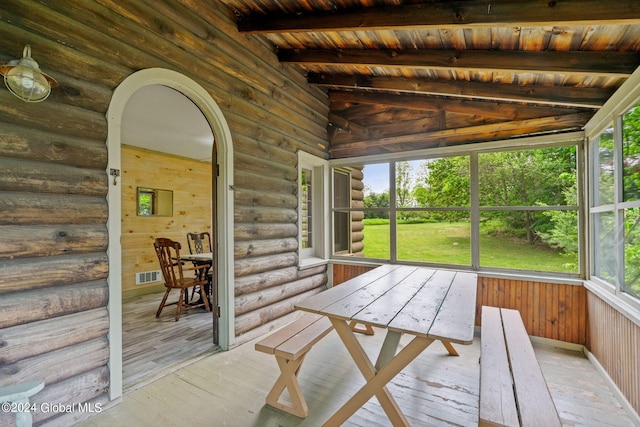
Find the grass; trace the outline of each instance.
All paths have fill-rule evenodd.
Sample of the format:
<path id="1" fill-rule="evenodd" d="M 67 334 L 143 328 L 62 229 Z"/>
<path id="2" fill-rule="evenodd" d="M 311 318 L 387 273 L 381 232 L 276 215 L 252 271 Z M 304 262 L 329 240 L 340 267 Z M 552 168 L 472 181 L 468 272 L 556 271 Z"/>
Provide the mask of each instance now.
<path id="1" fill-rule="evenodd" d="M 463 265 L 471 265 L 470 226 L 468 222 L 438 222 L 436 223 L 398 224 L 398 240 L 397 244 L 398 260 L 407 261 L 419 261 Z M 480 233 L 480 266 L 556 272 L 575 272 L 576 259 L 570 259 L 562 254 L 545 246 L 533 246 L 523 240 L 492 236 L 481 228 Z M 389 258 L 389 224 L 371 223 L 365 224 L 364 256 L 370 258 Z"/>

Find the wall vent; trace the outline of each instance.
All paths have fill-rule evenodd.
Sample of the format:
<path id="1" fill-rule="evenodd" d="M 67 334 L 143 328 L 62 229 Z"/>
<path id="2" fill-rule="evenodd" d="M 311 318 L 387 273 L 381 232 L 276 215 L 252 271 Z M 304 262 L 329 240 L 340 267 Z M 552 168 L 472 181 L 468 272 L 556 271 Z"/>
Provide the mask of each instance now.
<path id="1" fill-rule="evenodd" d="M 136 285 L 146 284 L 148 283 L 162 281 L 162 275 L 161 270 L 154 270 L 156 271 L 142 272 L 136 273 Z"/>

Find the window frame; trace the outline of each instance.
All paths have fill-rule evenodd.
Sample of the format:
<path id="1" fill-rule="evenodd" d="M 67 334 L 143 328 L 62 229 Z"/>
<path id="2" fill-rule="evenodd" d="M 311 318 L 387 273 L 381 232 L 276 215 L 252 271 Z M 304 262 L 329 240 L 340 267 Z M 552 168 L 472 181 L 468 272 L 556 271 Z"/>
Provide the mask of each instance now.
<path id="1" fill-rule="evenodd" d="M 615 93 L 585 126 L 588 181 L 588 212 L 587 216 L 589 245 L 588 276 L 584 286 L 626 314 L 640 321 L 640 298 L 623 290 L 624 267 L 624 237 L 622 233 L 624 226 L 624 214 L 628 209 L 640 207 L 640 200 L 625 202 L 623 198 L 622 161 L 622 116 L 633 107 L 640 103 L 640 67 Z M 614 127 L 613 135 L 614 141 L 614 203 L 596 204 L 598 198 L 596 193 L 599 189 L 598 184 L 597 164 L 598 160 L 597 149 L 600 135 L 610 126 Z M 613 283 L 597 276 L 598 256 L 597 246 L 598 240 L 596 233 L 597 221 L 594 220 L 595 216 L 611 212 L 615 222 L 614 229 L 615 242 L 614 249 L 616 255 L 615 264 L 616 268 Z"/>
<path id="2" fill-rule="evenodd" d="M 308 268 L 328 263 L 329 257 L 329 234 L 330 228 L 329 201 L 329 177 L 330 171 L 328 161 L 299 149 L 298 153 L 297 199 L 298 203 L 297 210 L 298 217 L 297 221 L 298 229 L 298 265 L 300 269 Z M 303 249 L 303 205 L 307 202 L 303 200 L 302 177 L 303 170 L 312 170 L 312 210 L 311 214 L 312 222 L 312 234 L 313 238 L 311 247 Z"/>
<path id="3" fill-rule="evenodd" d="M 441 147 L 402 153 L 334 159 L 329 161 L 331 172 L 334 168 L 381 163 L 389 163 L 389 189 L 391 201 L 388 211 L 390 219 L 390 259 L 384 259 L 357 257 L 356 259 L 363 262 L 381 262 L 422 265 L 444 268 L 475 270 L 498 276 L 520 278 L 524 276 L 540 278 L 549 281 L 559 281 L 563 283 L 572 283 L 585 278 L 586 268 L 585 240 L 582 233 L 585 228 L 585 202 L 582 192 L 584 188 L 584 132 L 570 132 L 563 134 L 520 138 L 516 141 L 506 140 L 479 143 L 464 147 Z M 478 163 L 477 157 L 480 153 L 510 150 L 523 150 L 563 146 L 576 145 L 578 192 L 578 212 L 579 258 L 578 273 L 549 272 L 529 270 L 479 266 L 479 255 L 480 247 L 478 227 L 473 225 L 479 221 L 479 213 L 482 208 L 478 202 L 478 183 L 471 179 L 471 197 L 469 210 L 472 223 L 471 230 L 471 265 L 432 263 L 398 260 L 395 224 L 398 210 L 424 210 L 424 208 L 398 208 L 395 202 L 395 171 L 396 163 L 402 161 L 421 160 L 453 156 L 470 156 L 470 166 L 472 178 L 477 173 Z M 354 259 L 352 255 L 348 257 L 331 252 L 331 258 L 338 260 Z M 541 210 L 533 206 L 530 210 Z M 362 208 L 351 208 L 353 212 Z M 551 209 L 558 208 L 550 205 Z M 520 209 L 529 207 L 517 207 Z M 427 208 L 435 210 L 439 208 Z"/>

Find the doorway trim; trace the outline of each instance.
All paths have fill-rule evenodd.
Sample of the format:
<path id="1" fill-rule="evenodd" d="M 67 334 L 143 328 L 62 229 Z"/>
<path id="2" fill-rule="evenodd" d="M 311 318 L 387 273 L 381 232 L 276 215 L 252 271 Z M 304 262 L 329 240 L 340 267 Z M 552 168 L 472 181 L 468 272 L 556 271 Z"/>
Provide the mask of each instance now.
<path id="1" fill-rule="evenodd" d="M 147 85 L 164 85 L 180 92 L 192 101 L 202 112 L 212 128 L 214 139 L 212 158 L 217 159 L 219 166 L 219 175 L 216 180 L 214 164 L 214 178 L 216 186 L 216 221 L 214 221 L 219 248 L 216 252 L 217 257 L 220 313 L 219 326 L 219 346 L 224 350 L 228 350 L 235 340 L 234 326 L 235 322 L 233 293 L 234 271 L 233 245 L 234 241 L 233 168 L 233 146 L 230 130 L 222 112 L 213 98 L 202 86 L 193 80 L 175 71 L 159 68 L 151 68 L 136 72 L 128 77 L 115 89 L 107 112 L 108 132 L 107 140 L 108 162 L 106 171 L 108 179 L 108 219 L 107 223 L 109 242 L 107 253 L 109 261 L 109 274 L 107 279 L 109 291 L 108 309 L 109 313 L 109 360 L 110 380 L 109 395 L 111 400 L 121 397 L 123 388 L 122 369 L 122 331 L 121 228 L 121 187 L 118 178 L 111 175 L 112 170 L 121 171 L 121 126 L 123 113 L 128 100 L 135 91 Z"/>

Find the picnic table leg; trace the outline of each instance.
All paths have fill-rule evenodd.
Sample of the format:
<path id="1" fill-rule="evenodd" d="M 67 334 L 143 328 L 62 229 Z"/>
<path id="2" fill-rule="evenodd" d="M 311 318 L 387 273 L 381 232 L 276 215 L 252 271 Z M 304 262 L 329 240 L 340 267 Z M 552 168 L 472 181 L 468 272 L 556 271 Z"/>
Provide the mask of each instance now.
<path id="1" fill-rule="evenodd" d="M 457 351 L 449 341 L 441 340 L 442 343 L 447 350 L 450 355 L 453 356 L 459 356 L 459 354 Z"/>
<path id="2" fill-rule="evenodd" d="M 304 398 L 297 379 L 304 357 L 303 356 L 296 360 L 288 360 L 282 357 L 276 356 L 277 363 L 280 369 L 280 375 L 274 384 L 271 390 L 266 397 L 266 403 L 274 407 L 302 418 L 308 417 L 308 407 Z M 278 400 L 286 387 L 287 388 L 292 402 L 291 406 L 285 405 Z"/>
<path id="3" fill-rule="evenodd" d="M 365 385 L 336 412 L 323 426 L 339 426 L 343 423 L 369 400 L 372 396 L 376 396 L 385 412 L 394 426 L 409 426 L 408 420 L 401 411 L 395 400 L 386 387 L 386 384 L 427 347 L 431 344 L 434 340 L 419 337 L 415 338 L 394 357 L 395 352 L 399 339 L 399 333 L 388 331 L 377 362 L 385 365 L 379 370 L 373 365 L 348 324 L 344 321 L 339 319 L 331 319 L 335 329 L 350 353 L 354 361 L 367 381 Z"/>
<path id="4" fill-rule="evenodd" d="M 349 325 L 353 331 L 367 335 L 374 335 L 374 331 L 373 327 L 367 324 L 361 324 L 355 321 L 351 321 Z M 357 326 L 360 325 L 362 326 Z"/>

